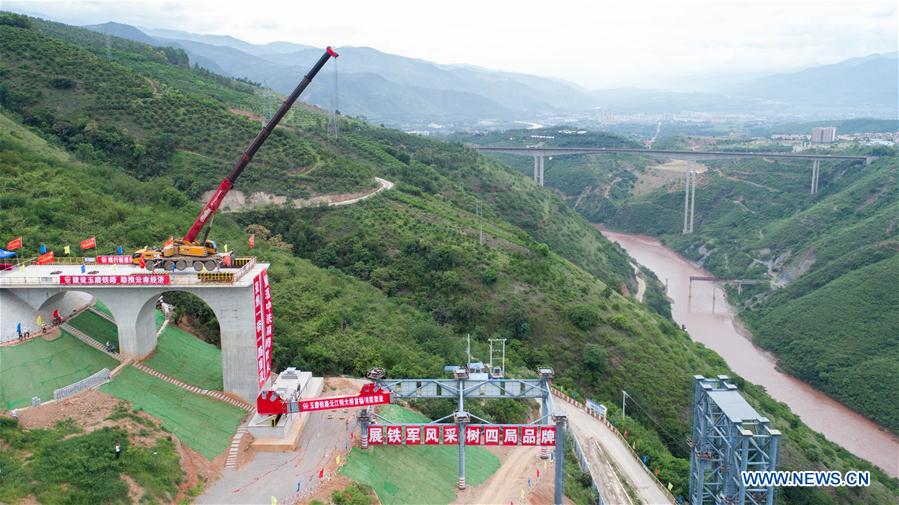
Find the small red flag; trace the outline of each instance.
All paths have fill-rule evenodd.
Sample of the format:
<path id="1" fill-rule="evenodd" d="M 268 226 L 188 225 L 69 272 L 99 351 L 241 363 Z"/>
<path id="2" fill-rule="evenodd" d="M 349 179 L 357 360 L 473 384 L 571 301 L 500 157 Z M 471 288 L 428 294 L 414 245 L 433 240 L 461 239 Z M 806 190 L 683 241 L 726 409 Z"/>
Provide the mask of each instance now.
<path id="1" fill-rule="evenodd" d="M 320 479 L 324 477 L 324 468 L 322 468 L 319 473 L 319 477 Z"/>
<path id="2" fill-rule="evenodd" d="M 249 248 L 254 248 L 255 243 L 254 238 L 254 234 L 251 234 L 249 237 L 248 241 L 249 245 Z"/>
<path id="3" fill-rule="evenodd" d="M 22 237 L 18 237 L 8 242 L 7 249 L 7 250 L 11 251 L 13 250 L 20 249 L 22 246 Z"/>
<path id="4" fill-rule="evenodd" d="M 55 309 L 53 312 L 53 318 L 56 319 L 60 318 L 58 309 Z"/>
<path id="5" fill-rule="evenodd" d="M 40 265 L 49 264 L 54 262 L 54 253 L 55 252 L 51 251 L 44 254 L 38 256 L 37 260 L 37 264 Z"/>
<path id="6" fill-rule="evenodd" d="M 536 475 L 537 478 L 541 477 L 540 476 L 540 472 L 539 468 L 537 468 Z"/>
<path id="7" fill-rule="evenodd" d="M 82 250 L 91 249 L 96 247 L 96 242 L 95 237 L 90 237 L 90 238 L 83 240 L 80 245 Z"/>
<path id="8" fill-rule="evenodd" d="M 145 268 L 145 262 L 143 258 L 142 257 L 138 257 L 138 264 L 140 267 L 141 268 Z"/>

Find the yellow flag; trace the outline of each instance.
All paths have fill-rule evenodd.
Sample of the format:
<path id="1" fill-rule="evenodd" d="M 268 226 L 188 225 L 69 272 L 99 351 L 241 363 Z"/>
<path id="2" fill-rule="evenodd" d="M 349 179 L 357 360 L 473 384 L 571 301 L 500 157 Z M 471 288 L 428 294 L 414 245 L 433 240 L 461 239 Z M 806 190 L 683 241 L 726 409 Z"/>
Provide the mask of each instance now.
<path id="1" fill-rule="evenodd" d="M 523 488 L 520 491 L 520 495 L 523 500 L 525 496 L 525 492 Z"/>
<path id="2" fill-rule="evenodd" d="M 336 464 L 339 465 L 340 465 L 341 457 L 339 454 L 336 457 Z"/>
<path id="3" fill-rule="evenodd" d="M 228 244 L 226 244 L 228 243 L 224 244 L 224 252 L 228 252 Z"/>
<path id="4" fill-rule="evenodd" d="M 544 470 L 547 470 L 548 461 L 546 460 L 544 460 L 543 465 L 544 466 Z"/>
<path id="5" fill-rule="evenodd" d="M 67 245 L 65 246 L 64 247 L 64 254 L 68 255 L 71 254 L 70 247 L 71 246 Z"/>
<path id="6" fill-rule="evenodd" d="M 36 319 L 37 325 L 39 326 L 43 325 L 43 319 L 41 315 L 39 313 Z"/>
<path id="7" fill-rule="evenodd" d="M 277 501 L 276 497 L 272 496 L 271 497 L 271 505 L 277 505 Z"/>
<path id="8" fill-rule="evenodd" d="M 669 482 L 667 487 L 669 491 L 671 491 L 673 487 L 673 484 L 670 482 Z"/>
<path id="9" fill-rule="evenodd" d="M 636 441 L 635 439 L 632 445 L 633 449 L 636 450 Z"/>

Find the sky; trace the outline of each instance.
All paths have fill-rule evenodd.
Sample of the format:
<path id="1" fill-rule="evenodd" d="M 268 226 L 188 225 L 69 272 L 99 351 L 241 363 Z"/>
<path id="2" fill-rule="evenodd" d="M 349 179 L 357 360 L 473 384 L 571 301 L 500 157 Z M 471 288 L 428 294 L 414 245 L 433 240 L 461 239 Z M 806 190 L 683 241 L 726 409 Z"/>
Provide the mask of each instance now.
<path id="1" fill-rule="evenodd" d="M 899 20 L 896 1 L 742 0 L 689 1 L 661 0 L 518 0 L 457 0 L 436 2 L 427 0 L 211 1 L 3 1 L 0 7 L 78 25 L 113 21 L 145 27 L 175 29 L 199 33 L 229 35 L 254 43 L 287 41 L 318 46 L 368 46 L 382 51 L 447 64 L 461 64 L 561 78 L 589 88 L 635 87 L 682 89 L 702 86 L 719 78 L 793 70 L 869 54 L 896 51 Z"/>

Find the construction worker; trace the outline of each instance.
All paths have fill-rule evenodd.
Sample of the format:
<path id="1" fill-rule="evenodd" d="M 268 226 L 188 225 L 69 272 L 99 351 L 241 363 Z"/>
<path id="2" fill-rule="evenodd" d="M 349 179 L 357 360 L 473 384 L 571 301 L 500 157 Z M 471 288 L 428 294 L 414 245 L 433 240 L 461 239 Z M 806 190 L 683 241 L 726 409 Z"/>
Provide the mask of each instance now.
<path id="1" fill-rule="evenodd" d="M 115 459 L 119 460 L 121 452 L 121 447 L 119 442 L 116 442 L 115 447 Z"/>

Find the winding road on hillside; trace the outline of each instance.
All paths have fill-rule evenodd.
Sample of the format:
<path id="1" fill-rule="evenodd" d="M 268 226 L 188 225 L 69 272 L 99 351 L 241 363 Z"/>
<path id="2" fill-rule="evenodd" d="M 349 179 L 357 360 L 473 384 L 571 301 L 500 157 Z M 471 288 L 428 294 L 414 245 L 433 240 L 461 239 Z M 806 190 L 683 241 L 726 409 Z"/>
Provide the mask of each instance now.
<path id="1" fill-rule="evenodd" d="M 594 477 L 598 479 L 604 497 L 608 504 L 633 504 L 605 455 L 610 459 L 621 475 L 634 490 L 643 504 L 650 505 L 672 504 L 671 501 L 622 440 L 602 422 L 578 407 L 564 401 L 557 401 L 556 405 L 564 409 L 571 427 L 578 438 L 594 473 Z"/>

